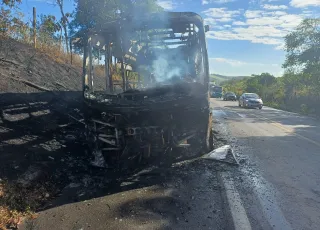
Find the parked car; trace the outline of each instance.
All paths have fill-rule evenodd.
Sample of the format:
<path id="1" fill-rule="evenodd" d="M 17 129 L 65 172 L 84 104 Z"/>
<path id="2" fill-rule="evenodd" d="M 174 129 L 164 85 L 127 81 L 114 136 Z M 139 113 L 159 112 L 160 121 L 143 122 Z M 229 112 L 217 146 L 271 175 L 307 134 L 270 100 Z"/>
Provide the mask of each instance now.
<path id="1" fill-rule="evenodd" d="M 236 101 L 237 99 L 237 97 L 235 93 L 231 92 L 228 92 L 224 94 L 223 99 L 223 100 L 228 101 Z"/>
<path id="2" fill-rule="evenodd" d="M 262 109 L 263 105 L 263 102 L 259 95 L 258 95 L 254 93 L 243 93 L 239 98 L 239 107 L 244 106 L 242 107 L 249 108 L 257 108 Z"/>

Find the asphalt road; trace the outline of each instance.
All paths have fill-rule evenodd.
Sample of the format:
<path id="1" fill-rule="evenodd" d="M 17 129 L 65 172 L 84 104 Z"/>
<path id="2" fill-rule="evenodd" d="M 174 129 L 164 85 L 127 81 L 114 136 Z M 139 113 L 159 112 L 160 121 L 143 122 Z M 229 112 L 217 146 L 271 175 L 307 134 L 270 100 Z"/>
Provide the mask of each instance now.
<path id="1" fill-rule="evenodd" d="M 217 99 L 211 99 L 211 105 L 214 110 L 214 114 L 218 124 L 218 133 L 222 134 L 225 140 L 232 145 L 241 162 L 239 169 L 229 170 L 229 175 L 235 183 L 252 229 L 319 229 L 320 221 L 320 122 L 315 119 L 288 112 L 265 107 L 261 110 L 238 108 L 238 102 L 228 102 Z"/>
<path id="2" fill-rule="evenodd" d="M 296 230 L 320 229 L 320 122 L 314 119 L 296 114 L 265 107 L 261 110 L 239 108 L 237 102 L 227 102 L 212 98 L 211 103 L 214 116 L 214 129 L 215 147 L 219 147 L 227 144 L 231 145 L 240 163 L 239 166 L 198 158 L 173 164 L 146 168 L 129 175 L 116 176 L 107 171 L 96 171 L 83 166 L 82 171 L 72 166 L 66 174 L 72 183 L 65 187 L 57 197 L 44 207 L 35 220 L 25 221 L 19 229 L 76 229 L 219 229 L 254 230 L 267 229 Z"/>
<path id="3" fill-rule="evenodd" d="M 209 160 L 196 158 L 188 161 L 182 161 L 168 165 L 153 167 L 148 167 L 134 174 L 112 177 L 111 173 L 101 171 L 100 173 L 88 172 L 76 183 L 71 183 L 63 190 L 59 196 L 38 213 L 38 218 L 24 221 L 19 229 L 30 230 L 40 230 L 55 229 L 59 230 L 116 229 L 143 229 L 147 230 L 152 229 L 158 230 L 163 229 L 207 229 L 222 230 L 229 229 L 229 222 L 225 203 L 223 197 L 223 190 L 218 175 L 218 164 Z"/>

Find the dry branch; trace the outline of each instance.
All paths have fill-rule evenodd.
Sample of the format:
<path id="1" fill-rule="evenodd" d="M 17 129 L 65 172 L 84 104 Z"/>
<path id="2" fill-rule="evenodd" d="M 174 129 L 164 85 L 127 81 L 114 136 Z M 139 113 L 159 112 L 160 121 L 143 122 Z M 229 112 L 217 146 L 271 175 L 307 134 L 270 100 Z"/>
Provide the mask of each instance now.
<path id="1" fill-rule="evenodd" d="M 57 85 L 62 87 L 66 89 L 68 89 L 66 86 L 59 82 L 55 82 Z"/>
<path id="2" fill-rule="evenodd" d="M 0 58 L 0 62 L 3 62 L 11 64 L 18 66 L 20 65 L 16 62 L 11 60 L 7 60 L 3 58 Z"/>
<path id="3" fill-rule="evenodd" d="M 48 92 L 52 92 L 53 91 L 49 89 L 38 85 L 29 81 L 19 78 L 17 78 L 9 76 L 5 76 L 1 74 L 2 77 L 4 77 L 20 82 L 25 84 L 29 86 L 39 90 Z"/>

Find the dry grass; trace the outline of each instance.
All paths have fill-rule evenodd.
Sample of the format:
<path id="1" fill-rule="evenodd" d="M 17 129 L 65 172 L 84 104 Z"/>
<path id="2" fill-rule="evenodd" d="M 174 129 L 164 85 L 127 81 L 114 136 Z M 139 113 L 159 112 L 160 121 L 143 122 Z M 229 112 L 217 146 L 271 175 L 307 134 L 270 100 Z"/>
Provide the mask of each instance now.
<path id="1" fill-rule="evenodd" d="M 39 45 L 37 49 L 35 49 L 30 45 L 18 42 L 12 39 L 0 39 L 0 60 L 1 58 L 0 72 L 5 77 L 0 77 L 0 89 L 1 93 L 5 92 L 16 93 L 26 93 L 37 92 L 39 91 L 31 87 L 27 87 L 23 84 L 18 84 L 5 78 L 14 77 L 29 81 L 42 87 L 55 91 L 67 91 L 65 90 L 76 91 L 81 90 L 82 60 L 79 55 L 73 55 L 73 65 L 70 64 L 70 55 L 60 50 L 58 46 Z"/>
<path id="2" fill-rule="evenodd" d="M 42 53 L 45 54 L 54 61 L 58 63 L 63 64 L 67 63 L 70 64 L 71 62 L 71 55 L 61 48 L 60 44 L 51 42 L 46 43 L 42 42 L 41 43 L 39 39 L 37 41 L 37 47 L 36 49 Z M 17 40 L 10 36 L 1 33 L 0 36 L 0 40 L 5 40 L 12 39 L 24 44 L 31 46 L 33 46 L 32 42 L 30 39 L 20 40 L 22 39 Z M 82 58 L 78 55 L 73 53 L 72 57 L 73 61 L 72 62 L 73 65 L 78 67 L 82 67 Z"/>
<path id="3" fill-rule="evenodd" d="M 36 44 L 38 45 L 37 50 L 46 55 L 54 61 L 58 63 L 63 64 L 67 63 L 71 64 L 71 54 L 66 53 L 64 50 L 60 49 L 59 45 L 54 45 L 40 44 Z M 82 67 L 82 58 L 78 55 L 76 54 L 72 54 L 72 65 L 79 67 Z"/>
<path id="4" fill-rule="evenodd" d="M 0 182 L 0 230 L 4 230 L 8 228 L 17 228 L 24 218 L 31 219 L 31 220 L 36 218 L 35 210 L 41 206 L 49 197 L 49 193 L 47 188 L 43 185 L 38 185 L 31 188 L 26 188 L 22 187 L 17 184 L 11 184 L 7 182 Z"/>

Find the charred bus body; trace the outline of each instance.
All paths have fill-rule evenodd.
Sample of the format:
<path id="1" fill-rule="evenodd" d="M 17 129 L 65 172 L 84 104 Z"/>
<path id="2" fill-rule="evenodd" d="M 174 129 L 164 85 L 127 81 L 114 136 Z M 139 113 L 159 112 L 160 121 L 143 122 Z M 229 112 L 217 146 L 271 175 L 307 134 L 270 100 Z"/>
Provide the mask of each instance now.
<path id="1" fill-rule="evenodd" d="M 94 162 L 97 166 L 102 166 L 101 157 L 108 162 L 121 162 L 135 159 L 139 160 L 153 156 L 160 156 L 166 154 L 173 154 L 172 150 L 176 148 L 188 148 L 194 151 L 208 151 L 213 148 L 211 114 L 209 102 L 209 76 L 207 50 L 205 36 L 206 29 L 200 16 L 194 13 L 181 13 L 175 12 L 154 14 L 145 19 L 137 18 L 124 19 L 111 23 L 106 24 L 104 28 L 98 28 L 87 33 L 84 44 L 83 92 L 85 108 L 86 138 L 96 158 Z"/>

